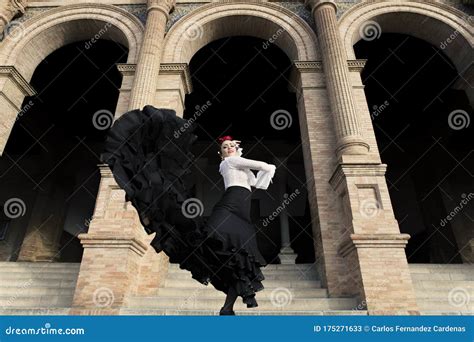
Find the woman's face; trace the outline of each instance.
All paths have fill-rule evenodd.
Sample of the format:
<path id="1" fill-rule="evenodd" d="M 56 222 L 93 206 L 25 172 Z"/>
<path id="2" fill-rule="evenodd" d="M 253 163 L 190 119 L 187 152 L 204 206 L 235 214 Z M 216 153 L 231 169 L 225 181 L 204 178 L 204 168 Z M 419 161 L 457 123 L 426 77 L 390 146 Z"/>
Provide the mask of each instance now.
<path id="1" fill-rule="evenodd" d="M 232 142 L 234 141 L 226 140 L 221 145 L 221 154 L 222 158 L 227 158 L 225 157 L 236 155 L 236 150 L 237 148 L 236 143 Z"/>

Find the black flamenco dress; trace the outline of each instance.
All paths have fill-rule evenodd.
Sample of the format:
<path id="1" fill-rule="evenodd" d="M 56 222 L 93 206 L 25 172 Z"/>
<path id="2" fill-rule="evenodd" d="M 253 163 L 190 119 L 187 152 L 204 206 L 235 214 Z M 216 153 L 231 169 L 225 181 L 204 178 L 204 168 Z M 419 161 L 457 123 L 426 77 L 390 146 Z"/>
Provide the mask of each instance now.
<path id="1" fill-rule="evenodd" d="M 228 186 L 207 220 L 198 215 L 192 215 L 191 210 L 183 208 L 196 199 L 190 195 L 191 173 L 194 157 L 190 149 L 197 136 L 191 132 L 195 129 L 185 120 L 177 116 L 174 110 L 156 108 L 148 104 L 142 110 L 136 109 L 123 114 L 109 130 L 101 160 L 110 166 L 116 181 L 126 194 L 125 200 L 130 201 L 137 211 L 141 223 L 148 234 L 157 233 L 151 244 L 157 253 L 164 251 L 172 263 L 178 263 L 182 269 L 190 271 L 194 279 L 205 285 L 212 284 L 216 289 L 226 294 L 232 285 L 248 306 L 256 306 L 255 294 L 264 288 L 262 282 L 264 276 L 259 268 L 267 265 L 257 246 L 255 227 L 250 220 L 251 189 L 240 186 Z M 250 179 L 255 183 L 256 177 L 248 170 Z M 274 169 L 266 177 L 273 177 Z"/>

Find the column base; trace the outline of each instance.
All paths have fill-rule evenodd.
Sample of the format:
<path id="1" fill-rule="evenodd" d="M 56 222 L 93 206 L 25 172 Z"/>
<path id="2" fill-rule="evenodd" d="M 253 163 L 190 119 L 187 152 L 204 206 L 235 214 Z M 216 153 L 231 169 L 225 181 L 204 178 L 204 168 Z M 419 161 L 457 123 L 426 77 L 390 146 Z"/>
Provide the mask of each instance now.
<path id="1" fill-rule="evenodd" d="M 349 239 L 340 245 L 339 253 L 345 258 L 357 259 L 358 275 L 360 277 L 359 290 L 361 301 L 360 305 L 365 307 L 370 315 L 416 315 L 420 314 L 405 253 L 405 247 L 409 238 L 409 234 L 351 234 Z"/>
<path id="2" fill-rule="evenodd" d="M 280 252 L 278 255 L 281 264 L 295 264 L 295 261 L 297 257 L 297 254 L 295 254 L 293 249 L 289 246 L 288 246 L 281 248 Z"/>

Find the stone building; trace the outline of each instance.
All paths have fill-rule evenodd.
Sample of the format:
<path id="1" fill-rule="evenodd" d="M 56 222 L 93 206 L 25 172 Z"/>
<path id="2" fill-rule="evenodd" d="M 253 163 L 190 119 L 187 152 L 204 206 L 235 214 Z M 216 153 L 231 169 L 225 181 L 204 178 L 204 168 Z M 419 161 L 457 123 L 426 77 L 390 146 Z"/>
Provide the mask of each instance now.
<path id="1" fill-rule="evenodd" d="M 252 215 L 257 225 L 259 246 L 270 265 L 264 269 L 266 290 L 257 295 L 260 306 L 252 310 L 236 305 L 241 314 L 380 314 L 473 313 L 474 209 L 474 168 L 472 111 L 473 105 L 473 2 L 459 0 L 405 1 L 311 0 L 305 1 L 110 0 L 79 2 L 69 0 L 3 0 L 0 9 L 2 32 L 0 44 L 0 203 L 3 208 L 0 220 L 0 314 L 216 314 L 225 295 L 198 283 L 148 245 L 154 236 L 145 233 L 134 210 L 99 157 L 108 127 L 126 111 L 148 105 L 174 109 L 180 117 L 198 123 L 194 191 L 200 214 L 206 217 L 223 189 L 214 139 L 225 132 L 241 139 L 246 157 L 276 164 L 275 180 L 268 191 L 256 190 L 252 202 Z"/>

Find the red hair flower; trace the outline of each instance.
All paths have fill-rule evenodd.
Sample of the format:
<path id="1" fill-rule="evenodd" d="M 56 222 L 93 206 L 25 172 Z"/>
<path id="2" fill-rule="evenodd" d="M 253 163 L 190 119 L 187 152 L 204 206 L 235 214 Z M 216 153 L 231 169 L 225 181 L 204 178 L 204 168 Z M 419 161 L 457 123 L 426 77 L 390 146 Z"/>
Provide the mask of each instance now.
<path id="1" fill-rule="evenodd" d="M 219 137 L 218 140 L 221 145 L 224 141 L 229 140 L 233 140 L 233 138 L 231 136 L 227 135 L 228 136 Z"/>

